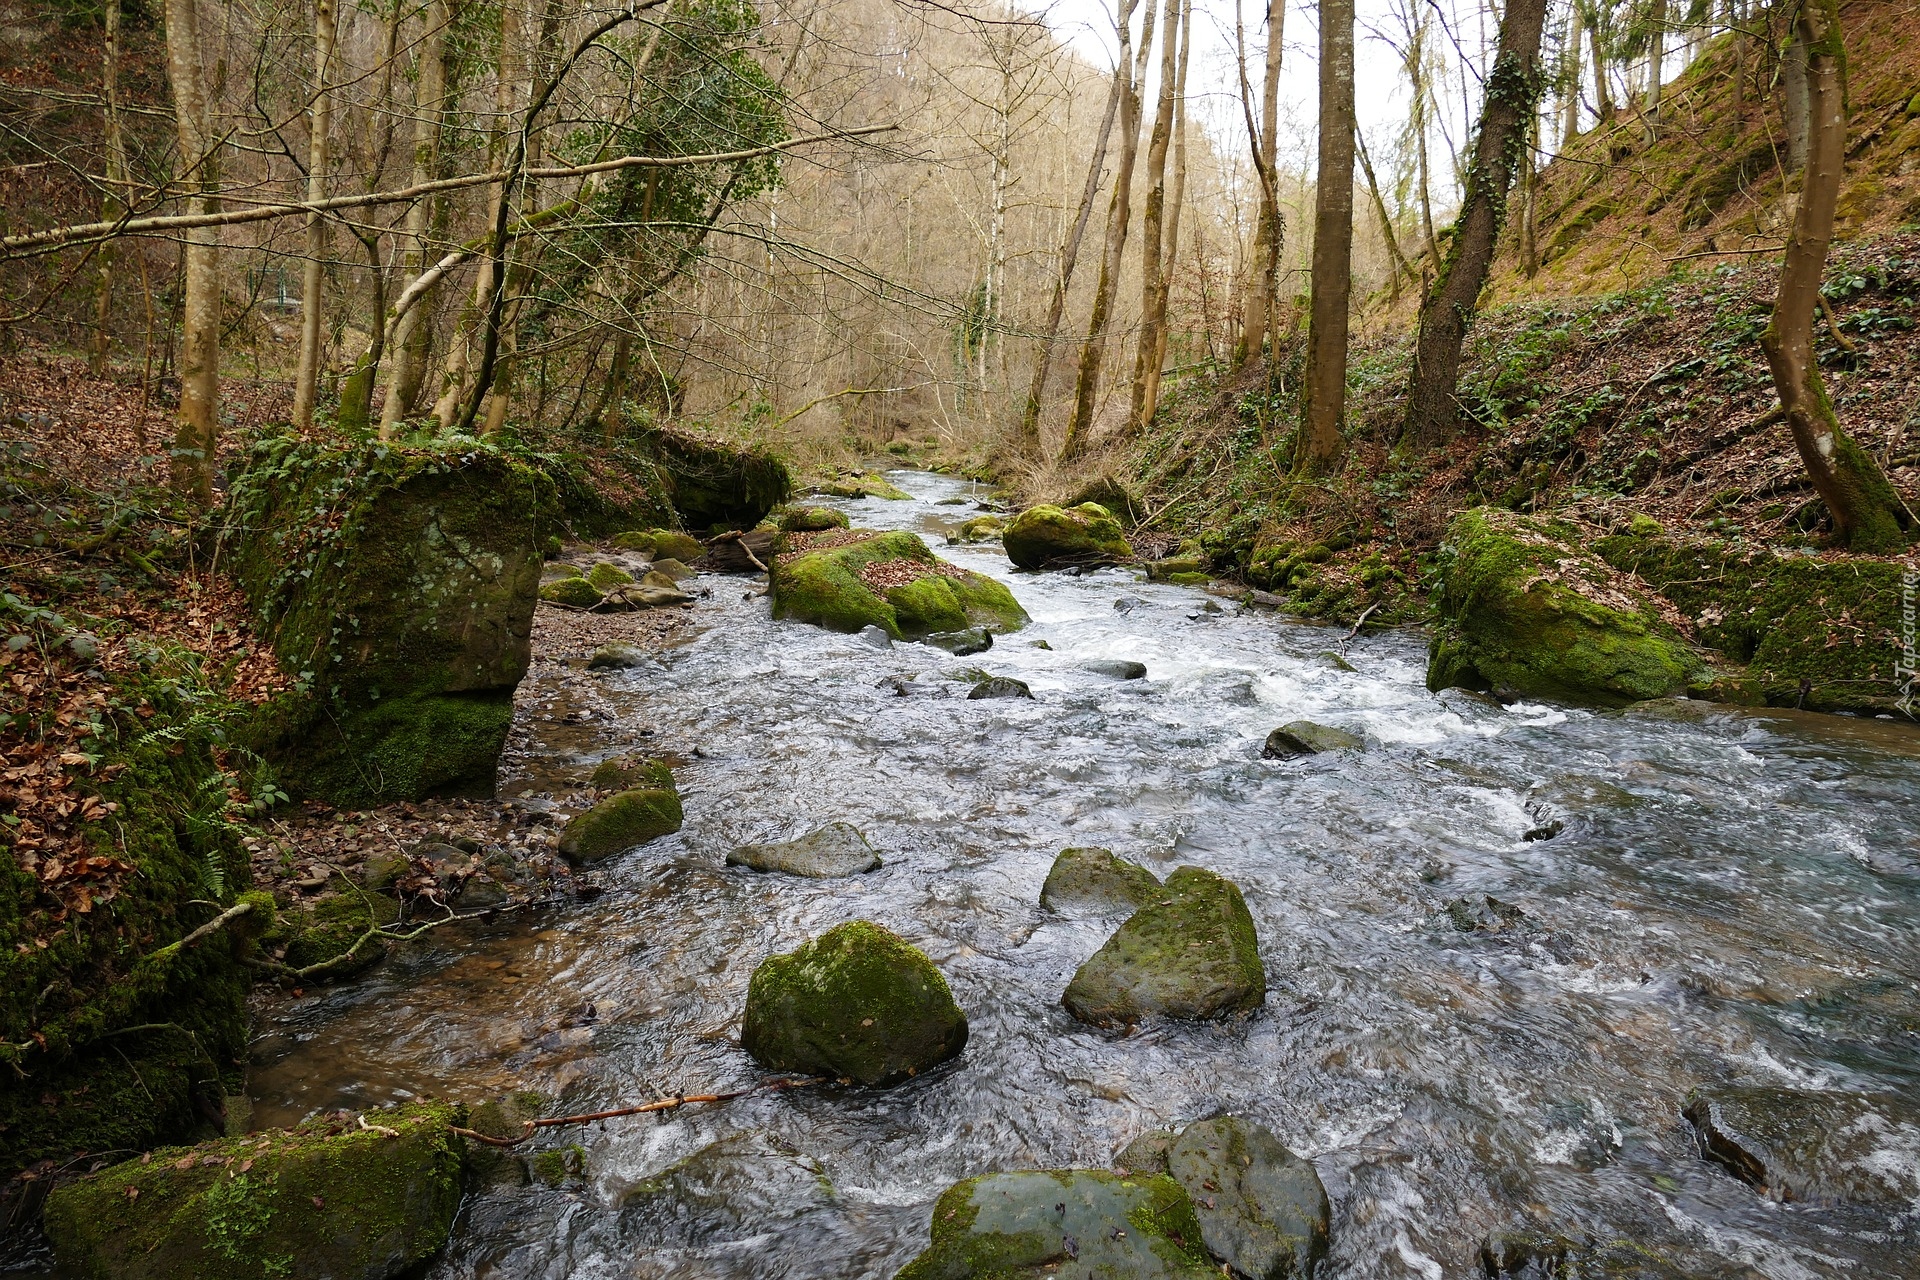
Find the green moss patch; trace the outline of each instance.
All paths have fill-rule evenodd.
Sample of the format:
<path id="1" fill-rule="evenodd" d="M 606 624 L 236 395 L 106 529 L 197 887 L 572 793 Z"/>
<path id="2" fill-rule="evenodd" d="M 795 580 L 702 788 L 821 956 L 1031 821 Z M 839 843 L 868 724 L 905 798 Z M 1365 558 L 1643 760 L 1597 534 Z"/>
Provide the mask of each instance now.
<path id="1" fill-rule="evenodd" d="M 841 542 L 823 549 L 784 554 L 775 560 L 771 577 L 771 597 L 775 616 L 809 622 L 848 633 L 875 625 L 896 639 L 979 626 L 995 631 L 1014 631 L 1025 625 L 1028 616 L 1004 585 L 988 577 L 941 562 L 916 534 L 898 531 Z M 876 576 L 870 567 L 905 562 L 906 571 Z M 907 579 L 881 593 L 869 580 Z"/>
<path id="2" fill-rule="evenodd" d="M 618 792 L 571 819 L 563 830 L 558 850 L 572 863 L 595 861 L 680 830 L 684 816 L 678 793 L 672 789 L 638 788 Z"/>
<path id="3" fill-rule="evenodd" d="M 1216 873 L 1184 865 L 1170 874 L 1160 894 L 1129 918 L 1075 974 L 1061 1003 L 1075 1018 L 1096 1026 L 1127 1027 L 1157 1016 L 1190 1019 L 1220 1018 L 1257 1009 L 1265 999 L 1266 983 L 1253 922 L 1239 888 Z"/>
<path id="4" fill-rule="evenodd" d="M 1070 509 L 1044 504 L 1027 509 L 1006 526 L 1002 538 L 1008 557 L 1017 568 L 1030 569 L 1131 559 L 1133 552 L 1117 519 L 1106 508 L 1088 501 Z"/>

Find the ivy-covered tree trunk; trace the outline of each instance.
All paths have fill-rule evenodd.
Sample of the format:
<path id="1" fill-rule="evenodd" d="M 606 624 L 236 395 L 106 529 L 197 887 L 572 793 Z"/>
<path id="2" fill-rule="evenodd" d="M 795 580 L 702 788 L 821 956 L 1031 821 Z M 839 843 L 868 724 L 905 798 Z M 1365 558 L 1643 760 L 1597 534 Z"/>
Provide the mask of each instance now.
<path id="1" fill-rule="evenodd" d="M 1820 375 L 1813 336 L 1821 282 L 1832 236 L 1846 149 L 1845 57 L 1837 0 L 1805 0 L 1797 20 L 1799 41 L 1806 50 L 1806 78 L 1810 110 L 1806 166 L 1795 224 L 1786 248 L 1781 280 L 1771 321 L 1762 339 L 1783 412 L 1813 484 L 1832 514 L 1835 543 L 1859 551 L 1887 551 L 1907 542 L 1910 518 L 1878 464 L 1843 432 Z"/>
<path id="2" fill-rule="evenodd" d="M 1452 434 L 1457 416 L 1456 394 L 1463 343 L 1492 263 L 1511 191 L 1544 86 L 1539 54 L 1548 0 L 1511 0 L 1501 23 L 1499 52 L 1487 89 L 1463 204 L 1438 274 L 1423 303 L 1402 442 L 1426 448 L 1442 443 Z"/>

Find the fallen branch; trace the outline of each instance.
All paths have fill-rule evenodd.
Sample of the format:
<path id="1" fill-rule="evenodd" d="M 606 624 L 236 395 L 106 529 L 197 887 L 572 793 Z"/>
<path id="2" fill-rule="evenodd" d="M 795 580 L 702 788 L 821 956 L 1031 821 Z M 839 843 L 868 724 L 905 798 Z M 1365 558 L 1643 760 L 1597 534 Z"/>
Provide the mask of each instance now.
<path id="1" fill-rule="evenodd" d="M 673 1110 L 691 1104 L 706 1104 L 726 1102 L 757 1093 L 789 1090 L 821 1083 L 820 1077 L 768 1081 L 750 1088 L 730 1092 L 667 1097 L 650 1103 L 598 1112 L 523 1121 L 523 1132 L 517 1137 L 498 1137 L 455 1126 L 451 1131 L 464 1137 L 495 1147 L 511 1147 L 527 1141 L 540 1129 Z"/>

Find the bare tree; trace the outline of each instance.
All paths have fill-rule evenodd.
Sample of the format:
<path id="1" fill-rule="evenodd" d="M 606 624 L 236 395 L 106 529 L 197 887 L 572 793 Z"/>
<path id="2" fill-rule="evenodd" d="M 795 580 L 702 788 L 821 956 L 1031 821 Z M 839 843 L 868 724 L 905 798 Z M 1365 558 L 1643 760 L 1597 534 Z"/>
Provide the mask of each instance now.
<path id="1" fill-rule="evenodd" d="M 1258 356 L 1272 325 L 1278 290 L 1278 267 L 1284 233 L 1279 207 L 1277 158 L 1278 128 L 1278 91 L 1284 48 L 1285 0 L 1269 0 L 1266 15 L 1267 38 L 1260 112 L 1256 123 L 1246 71 L 1245 39 L 1240 6 L 1236 0 L 1235 23 L 1241 99 L 1259 191 L 1254 240 L 1242 297 L 1239 341 L 1236 345 L 1236 364 Z"/>
<path id="2" fill-rule="evenodd" d="M 1648 84 L 1643 114 L 1649 138 L 1657 133 L 1657 123 L 1661 109 L 1664 69 L 1666 30 L 1668 18 L 1668 0 L 1653 0 L 1648 17 L 1649 39 Z"/>
<path id="3" fill-rule="evenodd" d="M 1566 34 L 1562 47 L 1563 64 L 1561 78 L 1562 107 L 1561 152 L 1569 151 L 1579 136 L 1581 78 L 1581 43 L 1583 31 L 1581 0 L 1572 0 L 1568 7 Z"/>
<path id="4" fill-rule="evenodd" d="M 122 14 L 121 0 L 105 0 L 103 16 L 103 63 L 102 86 L 105 163 L 105 189 L 100 208 L 102 222 L 113 222 L 125 209 L 127 162 L 120 97 L 120 73 Z M 89 369 L 96 377 L 107 373 L 112 337 L 111 318 L 116 246 L 110 241 L 98 249 L 95 272 L 95 317 L 89 344 Z"/>
<path id="5" fill-rule="evenodd" d="M 301 344 L 295 373 L 293 422 L 303 428 L 311 425 L 316 401 L 323 340 L 325 267 L 328 247 L 328 227 L 324 214 L 309 213 L 305 230 L 305 261 L 303 265 Z M 326 199 L 331 101 L 329 79 L 338 32 L 333 0 L 315 0 L 313 39 L 315 72 L 309 116 L 310 132 L 306 197 L 310 203 Z"/>
<path id="6" fill-rule="evenodd" d="M 1321 0 L 1320 19 L 1319 134 L 1309 336 L 1300 433 L 1295 458 L 1295 473 L 1316 476 L 1333 470 L 1343 452 L 1353 227 L 1353 171 L 1355 147 L 1354 0 Z"/>
<path id="7" fill-rule="evenodd" d="M 416 186 L 431 182 L 437 172 L 447 76 L 447 33 L 452 19 L 447 0 L 428 0 L 424 16 L 425 28 L 416 65 L 416 86 L 413 110 L 412 181 Z M 392 437 L 397 423 L 407 415 L 420 391 L 431 347 L 430 308 L 415 305 L 389 324 L 388 344 L 391 352 L 387 390 L 381 414 L 380 434 L 383 439 Z M 427 267 L 427 235 L 432 202 L 424 197 L 408 206 L 404 234 L 406 271 L 411 284 Z"/>
<path id="8" fill-rule="evenodd" d="M 205 505 L 210 505 L 219 427 L 218 404 L 222 315 L 221 230 L 217 224 L 192 228 L 185 233 L 180 376 L 181 385 L 171 469 L 175 489 Z M 212 103 L 207 87 L 198 0 L 166 0 L 166 32 L 168 72 L 175 105 L 177 154 L 176 180 L 186 186 L 188 214 L 214 213 L 219 203 L 218 141 L 213 130 Z"/>
<path id="9" fill-rule="evenodd" d="M 1191 1 L 1168 0 L 1162 40 L 1162 55 L 1156 109 L 1148 150 L 1148 188 L 1143 213 L 1141 272 L 1142 300 L 1128 428 L 1131 433 L 1142 431 L 1153 413 L 1158 387 L 1166 304 L 1168 264 L 1163 259 L 1169 243 L 1166 233 L 1168 157 L 1173 135 L 1185 15 Z"/>
<path id="10" fill-rule="evenodd" d="M 1845 54 L 1837 0 L 1802 0 L 1796 22 L 1797 35 L 1806 50 L 1810 125 L 1802 194 L 1786 249 L 1774 311 L 1762 339 L 1784 417 L 1816 489 L 1832 514 L 1835 542 L 1855 551 L 1886 552 L 1904 545 L 1912 537 L 1912 518 L 1871 456 L 1845 435 L 1823 383 L 1814 347 L 1813 328 L 1834 224 L 1847 147 Z"/>

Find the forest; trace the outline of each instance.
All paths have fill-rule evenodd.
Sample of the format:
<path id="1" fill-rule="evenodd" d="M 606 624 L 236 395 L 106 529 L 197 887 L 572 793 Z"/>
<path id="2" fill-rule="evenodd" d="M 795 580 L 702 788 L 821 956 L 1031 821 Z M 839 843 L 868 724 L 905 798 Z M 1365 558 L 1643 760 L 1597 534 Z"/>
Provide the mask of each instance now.
<path id="1" fill-rule="evenodd" d="M 0 1270 L 58 1277 L 1189 1277 L 1788 1278 L 1908 1274 L 1920 1196 L 1920 736 L 1915 729 L 1920 518 L 1920 5 L 1908 0 L 341 0 L 0 0 L 0 1185 Z"/>

